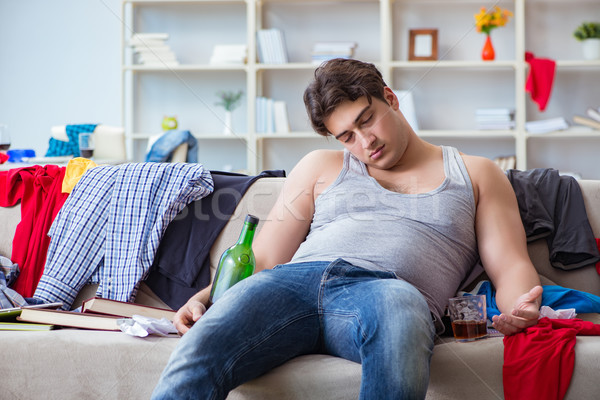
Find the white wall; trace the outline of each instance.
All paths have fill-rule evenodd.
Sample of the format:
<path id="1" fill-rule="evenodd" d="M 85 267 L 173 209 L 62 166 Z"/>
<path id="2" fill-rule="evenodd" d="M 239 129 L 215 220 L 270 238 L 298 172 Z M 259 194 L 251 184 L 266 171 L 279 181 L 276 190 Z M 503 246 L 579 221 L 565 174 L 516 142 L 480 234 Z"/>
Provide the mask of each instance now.
<path id="1" fill-rule="evenodd" d="M 80 123 L 99 123 L 121 126 L 120 63 L 120 0 L 0 0 L 0 123 L 9 124 L 13 148 L 33 148 L 38 156 L 43 156 L 47 150 L 51 126 Z"/>

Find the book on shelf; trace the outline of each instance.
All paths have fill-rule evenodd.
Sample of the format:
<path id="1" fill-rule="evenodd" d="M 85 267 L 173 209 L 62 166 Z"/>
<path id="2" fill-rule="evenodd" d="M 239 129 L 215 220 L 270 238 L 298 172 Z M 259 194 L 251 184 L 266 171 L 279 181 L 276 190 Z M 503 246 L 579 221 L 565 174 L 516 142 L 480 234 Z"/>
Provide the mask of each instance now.
<path id="1" fill-rule="evenodd" d="M 179 64 L 175 55 L 166 41 L 170 36 L 166 33 L 136 33 L 131 36 L 128 44 L 132 49 L 137 58 L 137 63 L 145 65 L 160 65 L 175 66 Z"/>
<path id="2" fill-rule="evenodd" d="M 18 321 L 33 323 L 46 324 L 67 327 L 86 329 L 114 331 L 121 331 L 117 322 L 121 317 L 117 317 L 111 316 L 71 311 L 67 311 L 44 309 L 25 308 L 17 318 Z"/>
<path id="3" fill-rule="evenodd" d="M 574 115 L 573 118 L 573 123 L 585 126 L 598 130 L 600 130 L 600 121 L 597 121 L 594 119 L 583 116 L 578 115 Z"/>
<path id="4" fill-rule="evenodd" d="M 597 121 L 600 122 L 600 108 L 596 109 L 592 108 L 588 108 L 586 111 L 587 116 L 592 119 Z"/>
<path id="5" fill-rule="evenodd" d="M 287 106 L 285 101 L 278 100 L 273 102 L 273 111 L 275 130 L 276 133 L 290 133 L 290 127 L 288 117 Z"/>
<path id="6" fill-rule="evenodd" d="M 514 110 L 510 108 L 477 108 L 475 114 L 475 118 L 477 126 L 477 129 L 484 130 L 507 130 L 514 129 L 516 125 L 514 119 Z"/>
<path id="7" fill-rule="evenodd" d="M 0 322 L 0 331 L 7 331 L 5 330 L 14 331 L 46 331 L 54 329 L 54 325 L 48 324 L 42 324 L 19 322 Z"/>
<path id="8" fill-rule="evenodd" d="M 356 42 L 318 42 L 313 45 L 313 49 L 311 54 L 312 64 L 319 65 L 325 61 L 337 58 L 353 58 L 357 44 Z"/>
<path id="9" fill-rule="evenodd" d="M 546 119 L 534 121 L 530 121 L 526 122 L 525 126 L 527 131 L 532 134 L 539 134 L 546 133 L 554 131 L 568 129 L 569 125 L 564 117 L 560 117 Z"/>
<path id="10" fill-rule="evenodd" d="M 276 28 L 269 29 L 262 29 L 257 32 L 257 46 L 259 61 L 265 64 L 284 64 L 288 62 L 288 59 L 286 46 L 282 31 Z"/>
<path id="11" fill-rule="evenodd" d="M 168 33 L 160 32 L 150 32 L 144 33 L 142 32 L 132 33 L 132 39 L 153 40 L 166 40 L 170 37 Z"/>
<path id="12" fill-rule="evenodd" d="M 515 169 L 516 167 L 516 158 L 515 154 L 510 156 L 501 156 L 497 157 L 493 160 L 502 170 L 506 171 L 510 169 Z"/>
<path id="13" fill-rule="evenodd" d="M 100 314 L 113 316 L 131 318 L 134 314 L 157 319 L 165 318 L 172 321 L 176 313 L 176 311 L 164 308 L 153 307 L 135 303 L 131 303 L 108 299 L 98 297 L 94 297 L 83 301 L 81 311 L 85 314 Z"/>
<path id="14" fill-rule="evenodd" d="M 407 90 L 393 90 L 393 91 L 397 98 L 399 103 L 399 108 L 402 113 L 409 124 L 413 129 L 416 133 L 419 129 L 413 97 L 412 92 Z"/>
<path id="15" fill-rule="evenodd" d="M 476 109 L 476 116 L 480 116 L 499 115 L 510 115 L 510 116 L 514 115 L 514 109 L 510 108 L 503 107 L 500 107 L 496 108 L 480 108 Z"/>
<path id="16" fill-rule="evenodd" d="M 278 133 L 286 133 L 290 132 L 290 127 L 288 117 L 287 106 L 285 102 L 280 100 L 274 101 L 276 100 L 266 97 L 260 96 L 256 98 L 256 132 L 269 134 Z"/>
<path id="17" fill-rule="evenodd" d="M 245 64 L 247 60 L 247 46 L 244 44 L 238 44 L 236 45 L 215 45 L 210 60 L 210 65 L 223 64 Z"/>

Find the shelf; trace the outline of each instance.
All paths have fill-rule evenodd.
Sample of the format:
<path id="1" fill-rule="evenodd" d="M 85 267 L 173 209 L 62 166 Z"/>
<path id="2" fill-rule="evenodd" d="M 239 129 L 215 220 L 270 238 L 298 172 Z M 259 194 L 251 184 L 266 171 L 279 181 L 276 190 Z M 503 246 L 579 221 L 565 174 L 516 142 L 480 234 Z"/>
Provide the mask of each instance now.
<path id="1" fill-rule="evenodd" d="M 154 125 L 159 128 L 162 115 L 177 115 L 181 127 L 189 129 L 202 144 L 199 154 L 253 173 L 266 169 L 289 169 L 307 152 L 321 147 L 340 148 L 338 141 L 326 139 L 311 131 L 302 100 L 302 94 L 316 64 L 310 62 L 311 45 L 317 41 L 357 41 L 356 57 L 377 66 L 390 87 L 412 91 L 420 131 L 418 135 L 437 144 L 455 145 L 466 153 L 491 157 L 512 153 L 516 156 L 518 169 L 538 168 L 545 165 L 572 170 L 581 160 L 554 156 L 570 146 L 571 154 L 591 152 L 563 139 L 578 139 L 595 143 L 600 131 L 574 126 L 564 131 L 532 135 L 525 130 L 526 121 L 563 116 L 567 119 L 591 106 L 600 106 L 600 96 L 594 85 L 600 72 L 600 60 L 583 60 L 572 34 L 574 21 L 600 13 L 600 2 L 596 0 L 574 0 L 568 4 L 559 0 L 325 0 L 124 0 L 122 37 L 123 119 L 129 147 L 142 147 Z M 131 31 L 170 32 L 169 42 L 182 64 L 171 67 L 156 65 L 136 65 L 127 44 Z M 539 57 L 555 59 L 557 68 L 551 98 L 543 114 L 524 89 L 530 65 L 523 59 L 526 50 Z M 498 59 L 493 61 L 478 60 L 484 37 L 473 28 L 473 16 L 481 6 L 492 7 L 496 5 L 514 11 L 508 26 L 494 30 L 493 37 Z M 263 96 L 287 102 L 291 131 L 285 134 L 256 132 L 256 96 Z M 256 34 L 260 28 L 280 28 L 284 34 L 290 62 L 283 64 L 264 64 L 257 61 Z M 408 51 L 408 30 L 421 28 L 438 28 L 438 61 L 405 61 Z M 227 136 L 222 134 L 220 113 L 214 110 L 215 92 L 222 90 L 245 90 L 242 106 L 236 111 L 234 124 L 244 134 Z M 476 108 L 514 107 L 515 130 L 477 130 L 474 114 Z M 248 48 L 248 63 L 208 65 L 213 46 L 226 43 L 245 43 Z M 589 173 L 591 178 L 600 179 L 595 169 Z"/>
<path id="2" fill-rule="evenodd" d="M 571 127 L 565 130 L 551 132 L 540 134 L 535 134 L 527 133 L 527 139 L 551 139 L 562 138 L 566 139 L 581 138 L 600 138 L 600 130 L 595 130 L 591 128 L 581 127 Z"/>
<path id="3" fill-rule="evenodd" d="M 196 133 L 192 133 L 194 137 L 198 140 L 247 140 L 248 135 L 244 134 L 237 134 L 227 135 L 220 133 L 205 134 L 201 133 L 200 134 Z M 134 133 L 132 136 L 133 139 L 140 140 L 146 140 L 158 134 Z"/>
<path id="4" fill-rule="evenodd" d="M 137 72 L 149 71 L 216 71 L 214 72 L 227 70 L 234 71 L 247 71 L 248 69 L 247 65 L 229 64 L 214 65 L 206 64 L 184 64 L 173 66 L 149 65 L 135 64 L 137 65 L 127 65 L 122 67 L 124 71 L 139 71 Z"/>
<path id="5" fill-rule="evenodd" d="M 441 60 L 437 61 L 394 61 L 390 63 L 390 66 L 394 68 L 411 69 L 424 69 L 437 68 L 460 69 L 469 68 L 494 70 L 497 69 L 516 69 L 519 63 L 515 61 L 446 61 Z"/>
<path id="6" fill-rule="evenodd" d="M 420 130 L 416 133 L 421 137 L 433 137 L 440 138 L 444 137 L 449 138 L 473 138 L 482 139 L 515 138 L 515 131 L 507 130 L 509 131 L 503 130 Z"/>

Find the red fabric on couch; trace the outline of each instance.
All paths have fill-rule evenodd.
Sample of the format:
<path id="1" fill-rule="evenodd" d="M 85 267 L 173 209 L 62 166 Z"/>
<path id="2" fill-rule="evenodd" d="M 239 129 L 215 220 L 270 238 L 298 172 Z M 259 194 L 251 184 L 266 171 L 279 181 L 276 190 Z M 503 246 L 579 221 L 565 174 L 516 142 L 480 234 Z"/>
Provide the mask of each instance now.
<path id="1" fill-rule="evenodd" d="M 18 168 L 6 171 L 0 171 L 0 206 L 7 207 L 15 205 L 21 200 L 21 221 L 18 225 L 14 236 L 11 260 L 19 265 L 20 273 L 12 288 L 24 297 L 32 297 L 43 271 L 50 239 L 47 233 L 58 212 L 68 197 L 68 193 L 62 193 L 61 188 L 66 168 L 54 165 L 36 166 Z"/>

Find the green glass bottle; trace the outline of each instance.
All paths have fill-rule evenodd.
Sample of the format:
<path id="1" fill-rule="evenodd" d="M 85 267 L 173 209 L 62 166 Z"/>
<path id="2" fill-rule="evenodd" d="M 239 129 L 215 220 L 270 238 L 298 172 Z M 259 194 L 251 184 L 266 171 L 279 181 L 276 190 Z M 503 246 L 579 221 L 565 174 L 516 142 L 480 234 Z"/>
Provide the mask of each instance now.
<path id="1" fill-rule="evenodd" d="M 238 240 L 233 246 L 225 250 L 220 259 L 213 283 L 209 299 L 209 306 L 219 299 L 225 291 L 240 281 L 253 274 L 255 269 L 255 257 L 252 248 L 252 243 L 259 219 L 251 214 L 247 215 Z"/>

